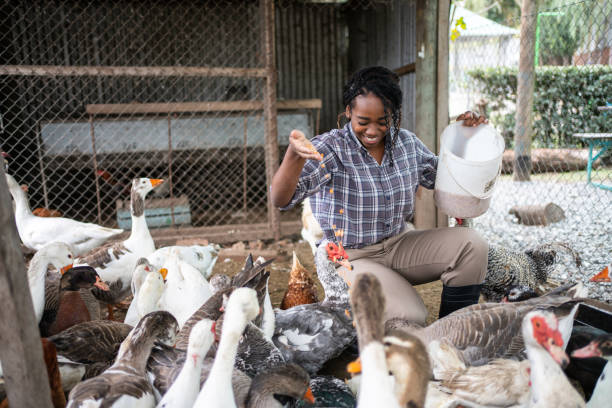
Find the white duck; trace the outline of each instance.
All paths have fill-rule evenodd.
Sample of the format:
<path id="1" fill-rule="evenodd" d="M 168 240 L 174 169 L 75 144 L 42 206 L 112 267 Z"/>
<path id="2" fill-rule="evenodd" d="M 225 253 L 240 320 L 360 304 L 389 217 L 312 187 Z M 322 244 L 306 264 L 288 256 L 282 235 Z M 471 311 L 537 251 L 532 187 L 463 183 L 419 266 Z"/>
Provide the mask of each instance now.
<path id="1" fill-rule="evenodd" d="M 165 310 L 171 313 L 176 317 L 180 327 L 191 317 L 194 312 L 208 300 L 212 294 L 208 281 L 202 275 L 199 271 L 188 263 L 180 260 L 178 250 L 173 249 L 167 259 L 164 267 L 167 271 L 165 288 L 161 297 L 158 303 L 160 310 Z"/>
<path id="2" fill-rule="evenodd" d="M 256 292 L 252 289 L 246 288 L 236 288 L 230 296 L 225 313 L 226 317 L 223 323 L 222 334 L 211 372 L 195 402 L 194 408 L 229 408 L 236 407 L 232 386 L 232 371 L 240 338 L 248 322 L 254 319 L 259 314 L 259 305 Z"/>
<path id="3" fill-rule="evenodd" d="M 155 342 L 169 345 L 173 345 L 178 328 L 176 321 L 169 312 L 158 311 L 145 316 L 121 344 L 115 363 L 101 374 L 80 383 L 72 389 L 69 395 L 68 408 L 84 407 L 102 407 L 117 408 L 121 407 L 150 408 L 154 407 L 156 402 L 152 386 L 146 376 L 145 370 L 148 357 Z"/>
<path id="4" fill-rule="evenodd" d="M 310 245 L 313 255 L 316 253 L 317 245 L 316 243 L 322 240 L 324 235 L 322 230 L 319 224 L 313 214 L 309 198 L 305 198 L 302 203 L 302 213 L 301 217 L 302 225 L 301 235 L 306 242 Z"/>
<path id="5" fill-rule="evenodd" d="M 93 291 L 99 300 L 109 304 L 109 316 L 112 320 L 112 309 L 110 305 L 120 301 L 130 292 L 132 276 L 138 259 L 146 257 L 155 251 L 155 245 L 148 228 L 144 213 L 146 195 L 164 180 L 159 179 L 137 178 L 132 180 L 131 197 L 131 207 L 132 229 L 129 238 L 125 241 L 103 246 L 94 250 L 82 257 L 78 258 L 76 264 L 81 265 L 88 265 L 94 267 L 100 276 L 110 286 L 110 291 L 106 292 Z"/>
<path id="6" fill-rule="evenodd" d="M 389 373 L 383 341 L 384 330 L 383 315 L 385 308 L 385 301 L 380 283 L 374 275 L 367 273 L 363 273 L 356 276 L 350 291 L 350 301 L 355 320 L 360 352 L 361 370 L 361 384 L 358 397 L 358 408 L 376 408 L 380 407 L 399 408 L 400 405 L 395 395 L 394 386 Z"/>
<path id="7" fill-rule="evenodd" d="M 603 334 L 598 336 L 583 348 L 572 351 L 572 357 L 580 358 L 601 357 L 608 361 L 602 371 L 598 379 L 590 399 L 587 404 L 587 408 L 602 408 L 610 406 L 610 395 L 612 395 L 612 334 Z"/>
<path id="8" fill-rule="evenodd" d="M 133 298 L 125 316 L 124 323 L 135 326 L 144 315 L 157 310 L 161 310 L 157 304 L 164 290 L 165 269 L 158 270 L 149 263 L 146 258 L 140 258 L 134 272 L 132 282 L 132 288 Z"/>
<path id="9" fill-rule="evenodd" d="M 211 244 L 204 246 L 200 245 L 184 246 L 171 246 L 160 248 L 148 256 L 147 258 L 151 264 L 161 268 L 164 264 L 172 251 L 174 250 L 178 251 L 180 260 L 186 262 L 197 269 L 203 275 L 205 279 L 209 279 L 212 273 L 213 268 L 218 258 L 218 253 L 220 249 L 219 245 L 215 244 Z"/>
<path id="10" fill-rule="evenodd" d="M 113 229 L 104 227 L 91 223 L 80 222 L 72 219 L 60 217 L 40 217 L 33 215 L 29 205 L 27 194 L 10 174 L 6 174 L 7 183 L 11 194 L 15 202 L 15 219 L 19 235 L 24 245 L 33 250 L 38 250 L 47 244 L 55 241 L 64 242 L 72 246 L 75 256 L 82 255 L 103 244 L 109 239 L 123 232 L 123 229 Z"/>
<path id="11" fill-rule="evenodd" d="M 202 369 L 203 361 L 214 339 L 212 330 L 213 322 L 209 319 L 204 319 L 197 323 L 193 328 L 190 334 L 187 352 L 187 357 L 181 370 L 177 378 L 158 404 L 156 408 L 190 407 L 194 404 L 200 389 L 200 376 Z"/>

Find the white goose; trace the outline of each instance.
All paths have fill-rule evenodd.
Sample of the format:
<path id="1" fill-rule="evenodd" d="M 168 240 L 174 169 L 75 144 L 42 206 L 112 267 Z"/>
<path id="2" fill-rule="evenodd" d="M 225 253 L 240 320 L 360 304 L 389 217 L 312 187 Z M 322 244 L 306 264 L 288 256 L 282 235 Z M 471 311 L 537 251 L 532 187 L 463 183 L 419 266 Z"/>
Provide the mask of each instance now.
<path id="1" fill-rule="evenodd" d="M 147 257 L 150 263 L 155 266 L 161 268 L 164 264 L 172 251 L 178 251 L 180 260 L 186 262 L 197 269 L 203 275 L 205 279 L 209 279 L 212 273 L 213 268 L 218 258 L 218 253 L 220 249 L 219 245 L 215 244 L 210 244 L 205 246 L 201 245 L 183 246 L 171 246 L 160 248 L 155 251 Z"/>
<path id="2" fill-rule="evenodd" d="M 64 242 L 72 246 L 75 256 L 81 255 L 103 244 L 109 239 L 123 232 L 123 229 L 113 229 L 104 227 L 91 223 L 80 222 L 72 219 L 60 217 L 37 217 L 31 211 L 26 193 L 11 175 L 5 174 L 9 190 L 15 202 L 15 219 L 19 235 L 24 245 L 33 250 L 38 250 L 52 242 Z"/>
<path id="3" fill-rule="evenodd" d="M 309 198 L 305 198 L 302 203 L 302 213 L 301 217 L 302 225 L 301 235 L 304 240 L 310 245 L 313 255 L 316 253 L 317 246 L 317 242 L 321 241 L 324 235 L 322 230 L 319 224 L 313 214 L 312 209 Z"/>
<path id="4" fill-rule="evenodd" d="M 166 393 L 158 404 L 156 408 L 190 407 L 194 404 L 200 389 L 200 376 L 202 369 L 203 361 L 214 339 L 212 328 L 213 322 L 209 319 L 204 319 L 197 323 L 193 328 L 190 334 L 186 360 L 180 373 L 170 388 Z"/>
<path id="5" fill-rule="evenodd" d="M 160 310 L 157 306 L 158 301 L 162 294 L 164 289 L 165 270 L 158 270 L 148 262 L 146 258 L 140 258 L 134 271 L 131 288 L 132 288 L 133 298 L 127 311 L 124 319 L 124 323 L 135 326 L 143 316 L 153 311 Z"/>
<path id="6" fill-rule="evenodd" d="M 109 305 L 109 315 L 112 320 L 112 309 L 110 305 L 120 301 L 130 292 L 132 276 L 138 259 L 146 257 L 155 251 L 155 245 L 148 228 L 144 213 L 146 195 L 164 180 L 158 179 L 138 178 L 132 180 L 131 197 L 131 207 L 132 229 L 129 238 L 125 241 L 103 246 L 94 250 L 82 257 L 78 258 L 76 264 L 81 265 L 89 265 L 96 269 L 101 278 L 109 285 L 111 291 L 105 292 L 93 291 L 97 298 Z"/>
<path id="7" fill-rule="evenodd" d="M 256 292 L 248 288 L 236 288 L 230 296 L 225 313 L 226 317 L 223 323 L 222 334 L 211 372 L 195 402 L 194 408 L 229 408 L 236 407 L 232 385 L 232 371 L 240 338 L 248 322 L 254 319 L 259 314 L 259 305 Z"/>
<path id="8" fill-rule="evenodd" d="M 188 263 L 179 259 L 179 250 L 173 249 L 167 259 L 164 268 L 167 272 L 166 279 L 165 288 L 159 302 L 159 306 L 160 310 L 165 310 L 173 314 L 176 318 L 181 328 L 184 324 L 200 306 L 204 304 L 212 294 L 208 281 L 202 275 L 199 271 Z"/>

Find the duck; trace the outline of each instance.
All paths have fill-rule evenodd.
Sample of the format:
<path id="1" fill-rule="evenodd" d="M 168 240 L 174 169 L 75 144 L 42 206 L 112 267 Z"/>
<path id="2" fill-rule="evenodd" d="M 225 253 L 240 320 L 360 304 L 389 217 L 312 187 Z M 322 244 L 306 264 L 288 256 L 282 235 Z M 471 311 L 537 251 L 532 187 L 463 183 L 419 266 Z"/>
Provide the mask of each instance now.
<path id="1" fill-rule="evenodd" d="M 315 406 L 324 407 L 347 408 L 354 408 L 356 404 L 355 396 L 345 381 L 331 375 L 316 375 L 311 377 L 309 385 L 313 397 L 315 401 L 314 403 L 305 398 L 296 401 L 291 407 L 300 408 L 309 408 Z"/>
<path id="2" fill-rule="evenodd" d="M 295 306 L 286 310 L 275 309 L 275 332 L 272 340 L 284 356 L 285 361 L 296 363 L 306 369 L 309 374 L 316 374 L 326 361 L 337 356 L 350 344 L 355 340 L 356 336 L 350 311 L 348 291 L 348 285 L 342 277 L 340 271 L 336 271 L 335 265 L 340 264 L 346 267 L 350 267 L 346 253 L 342 248 L 333 242 L 325 241 L 318 246 L 315 258 L 317 274 L 325 292 L 325 298 L 320 302 Z"/>
<path id="3" fill-rule="evenodd" d="M 353 312 L 359 347 L 359 368 L 361 372 L 361 385 L 359 389 L 357 406 L 361 408 L 380 407 L 399 408 L 400 404 L 395 395 L 393 383 L 390 376 L 383 342 L 384 332 L 383 316 L 385 308 L 385 300 L 379 280 L 373 274 L 367 273 L 357 274 L 350 291 L 350 304 Z M 349 365 L 349 371 L 354 371 Z"/>
<path id="4" fill-rule="evenodd" d="M 171 313 L 177 319 L 180 328 L 189 319 L 194 312 L 208 300 L 212 294 L 208 282 L 197 269 L 188 263 L 180 260 L 179 252 L 177 249 L 173 249 L 167 258 L 163 268 L 167 270 L 164 290 L 158 301 L 158 306 L 160 310 L 165 310 Z"/>
<path id="5" fill-rule="evenodd" d="M 156 311 L 144 316 L 122 343 L 114 364 L 101 374 L 80 383 L 72 389 L 69 395 L 68 408 L 95 406 L 116 407 L 154 407 L 156 402 L 154 391 L 147 377 L 145 369 L 152 348 L 156 342 L 170 346 L 174 343 L 178 327 L 177 321 L 170 313 L 163 311 Z"/>
<path id="6" fill-rule="evenodd" d="M 137 262 L 132 276 L 131 287 L 132 298 L 124 319 L 124 323 L 129 324 L 133 326 L 136 325 L 139 320 L 142 316 L 138 316 L 138 311 L 137 307 L 138 301 L 138 294 L 147 276 L 151 272 L 155 272 L 154 268 L 146 258 L 139 258 Z"/>
<path id="7" fill-rule="evenodd" d="M 417 336 L 429 347 L 430 343 L 435 340 L 444 340 L 457 349 L 462 362 L 469 366 L 485 364 L 497 358 L 524 358 L 524 345 L 520 330 L 522 319 L 528 312 L 537 308 L 548 307 L 555 307 L 555 311 L 561 318 L 561 328 L 564 344 L 568 341 L 572 331 L 574 317 L 582 298 L 573 298 L 555 293 L 514 303 L 482 303 L 466 307 L 448 315 L 424 328 L 395 318 L 388 320 L 385 324 L 386 330 L 397 329 L 404 330 Z M 443 354 L 434 355 L 430 352 L 433 368 L 435 374 L 446 358 Z"/>
<path id="8" fill-rule="evenodd" d="M 212 275 L 212 271 L 217 260 L 220 247 L 218 244 L 207 244 L 209 245 L 175 246 L 169 246 L 160 248 L 156 250 L 146 258 L 149 262 L 159 268 L 163 266 L 172 251 L 178 251 L 179 259 L 189 264 L 198 270 L 202 274 L 205 279 L 209 279 Z"/>
<path id="9" fill-rule="evenodd" d="M 62 384 L 64 392 L 68 392 L 80 382 L 99 374 L 112 365 L 116 357 L 121 344 L 133 328 L 132 326 L 119 322 L 104 320 L 99 320 L 79 323 L 59 333 L 46 338 L 56 346 Z"/>
<path id="10" fill-rule="evenodd" d="M 187 356 L 183 364 L 183 367 L 171 386 L 157 405 L 157 408 L 191 407 L 197 398 L 200 388 L 200 377 L 202 370 L 202 363 L 213 341 L 213 331 L 212 333 L 213 322 L 209 319 L 203 319 L 194 326 L 190 334 Z"/>
<path id="11" fill-rule="evenodd" d="M 72 219 L 61 217 L 38 217 L 33 214 L 30 208 L 27 195 L 11 175 L 5 174 L 9 190 L 15 202 L 15 219 L 19 235 L 24 245 L 31 250 L 39 250 L 46 245 L 54 241 L 63 242 L 73 247 L 74 256 L 80 256 L 98 247 L 114 237 L 122 233 L 123 229 L 113 229 L 90 223 L 80 222 Z"/>
<path id="12" fill-rule="evenodd" d="M 234 361 L 237 352 L 239 340 L 248 322 L 254 319 L 259 313 L 260 309 L 256 291 L 252 289 L 240 287 L 234 290 L 230 296 L 225 310 L 226 316 L 223 323 L 223 331 L 211 371 L 194 404 L 194 408 L 211 407 L 227 408 L 236 407 L 231 380 Z"/>
<path id="13" fill-rule="evenodd" d="M 132 180 L 131 199 L 131 207 L 132 229 L 130 235 L 125 241 L 108 244 L 95 249 L 83 256 L 77 258 L 75 265 L 88 265 L 95 268 L 102 279 L 110 286 L 110 291 L 92 291 L 97 299 L 107 304 L 110 320 L 114 319 L 113 310 L 110 304 L 116 304 L 129 294 L 131 287 L 131 279 L 138 260 L 151 254 L 155 251 L 155 245 L 148 228 L 144 213 L 146 195 L 164 180 L 160 179 L 136 178 Z"/>
<path id="14" fill-rule="evenodd" d="M 57 352 L 54 344 L 46 338 L 41 338 L 41 340 L 43 351 L 43 356 L 48 377 L 50 389 L 51 389 L 51 398 L 54 408 L 64 408 L 66 405 L 66 398 L 63 390 L 57 357 Z"/>
<path id="15" fill-rule="evenodd" d="M 571 356 L 575 358 L 588 358 L 599 357 L 605 359 L 606 363 L 597 381 L 592 394 L 586 405 L 589 408 L 601 408 L 609 406 L 610 402 L 610 397 L 612 390 L 612 334 L 608 333 L 597 335 L 589 344 L 582 348 L 572 351 Z"/>
<path id="16" fill-rule="evenodd" d="M 60 280 L 57 311 L 52 315 L 46 314 L 47 319 L 42 319 L 39 324 L 41 335 L 47 337 L 58 333 L 78 323 L 92 320 L 88 309 L 80 294 L 80 289 L 88 289 L 96 287 L 104 291 L 109 290 L 108 285 L 102 281 L 99 276 L 93 268 L 86 266 L 74 267 L 63 273 Z"/>
<path id="17" fill-rule="evenodd" d="M 280 304 L 280 309 L 285 310 L 298 305 L 306 304 L 317 303 L 318 299 L 314 282 L 309 273 L 301 264 L 294 250 L 293 252 L 293 260 L 287 289 Z"/>
<path id="18" fill-rule="evenodd" d="M 62 217 L 62 213 L 59 210 L 51 209 L 43 207 L 39 207 L 32 210 L 32 214 L 35 216 L 40 217 Z M 23 191 L 27 194 L 29 190 L 29 186 L 25 184 L 21 184 L 20 186 Z"/>
<path id="19" fill-rule="evenodd" d="M 289 363 L 268 369 L 254 377 L 247 397 L 246 404 L 246 408 L 281 408 L 284 406 L 281 402 L 285 402 L 287 398 L 294 400 L 303 400 L 311 404 L 315 404 L 315 399 L 309 386 L 310 379 L 308 373 L 302 368 L 296 364 Z"/>
<path id="20" fill-rule="evenodd" d="M 27 272 L 28 280 L 36 319 L 39 324 L 43 315 L 45 303 L 45 282 L 48 266 L 52 265 L 59 273 L 63 273 L 72 268 L 74 260 L 72 247 L 62 242 L 53 242 L 46 245 L 36 252 L 30 261 Z"/>
<path id="21" fill-rule="evenodd" d="M 304 240 L 310 245 L 313 255 L 316 253 L 317 243 L 322 240 L 324 235 L 322 230 L 313 213 L 309 198 L 305 198 L 302 203 L 302 211 L 301 218 L 302 224 L 301 235 Z"/>

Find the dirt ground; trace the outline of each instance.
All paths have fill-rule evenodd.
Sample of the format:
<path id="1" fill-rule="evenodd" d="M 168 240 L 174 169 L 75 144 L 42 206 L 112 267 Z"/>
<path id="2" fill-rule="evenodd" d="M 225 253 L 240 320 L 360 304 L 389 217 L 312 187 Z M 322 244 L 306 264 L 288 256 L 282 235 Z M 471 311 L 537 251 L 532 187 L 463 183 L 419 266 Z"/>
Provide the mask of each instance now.
<path id="1" fill-rule="evenodd" d="M 271 264 L 269 287 L 270 296 L 274 307 L 278 307 L 286 290 L 292 263 L 292 254 L 294 250 L 301 263 L 311 274 L 317 285 L 319 299 L 323 299 L 323 290 L 317 278 L 313 256 L 309 244 L 294 237 L 294 239 L 290 239 L 267 243 L 258 241 L 253 250 L 253 255 L 257 255 L 258 250 L 265 250 L 277 252 L 274 262 Z M 438 312 L 442 287 L 441 281 L 437 281 L 429 284 L 419 285 L 415 288 L 421 296 L 429 312 L 427 322 L 428 324 L 436 320 Z M 213 270 L 213 274 L 223 273 L 233 277 L 242 267 L 245 261 L 224 257 L 222 252 Z M 245 243 L 245 248 L 249 249 L 249 243 Z"/>

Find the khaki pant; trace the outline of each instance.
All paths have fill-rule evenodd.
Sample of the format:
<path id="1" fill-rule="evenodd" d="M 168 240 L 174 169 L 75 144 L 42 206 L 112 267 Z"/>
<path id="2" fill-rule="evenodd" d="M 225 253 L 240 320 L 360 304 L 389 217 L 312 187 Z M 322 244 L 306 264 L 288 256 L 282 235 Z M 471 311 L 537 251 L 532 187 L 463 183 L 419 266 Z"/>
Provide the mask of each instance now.
<path id="1" fill-rule="evenodd" d="M 414 230 L 401 233 L 373 245 L 358 249 L 347 249 L 348 258 L 354 269 L 345 273 L 351 283 L 358 273 L 370 272 L 377 276 L 381 283 L 386 299 L 385 320 L 396 317 L 404 318 L 419 324 L 426 324 L 427 310 L 423 301 L 412 286 L 441 279 L 445 286 L 460 286 L 480 284 L 484 281 L 487 266 L 488 244 L 476 231 L 468 228 L 456 227 L 425 230 Z"/>

